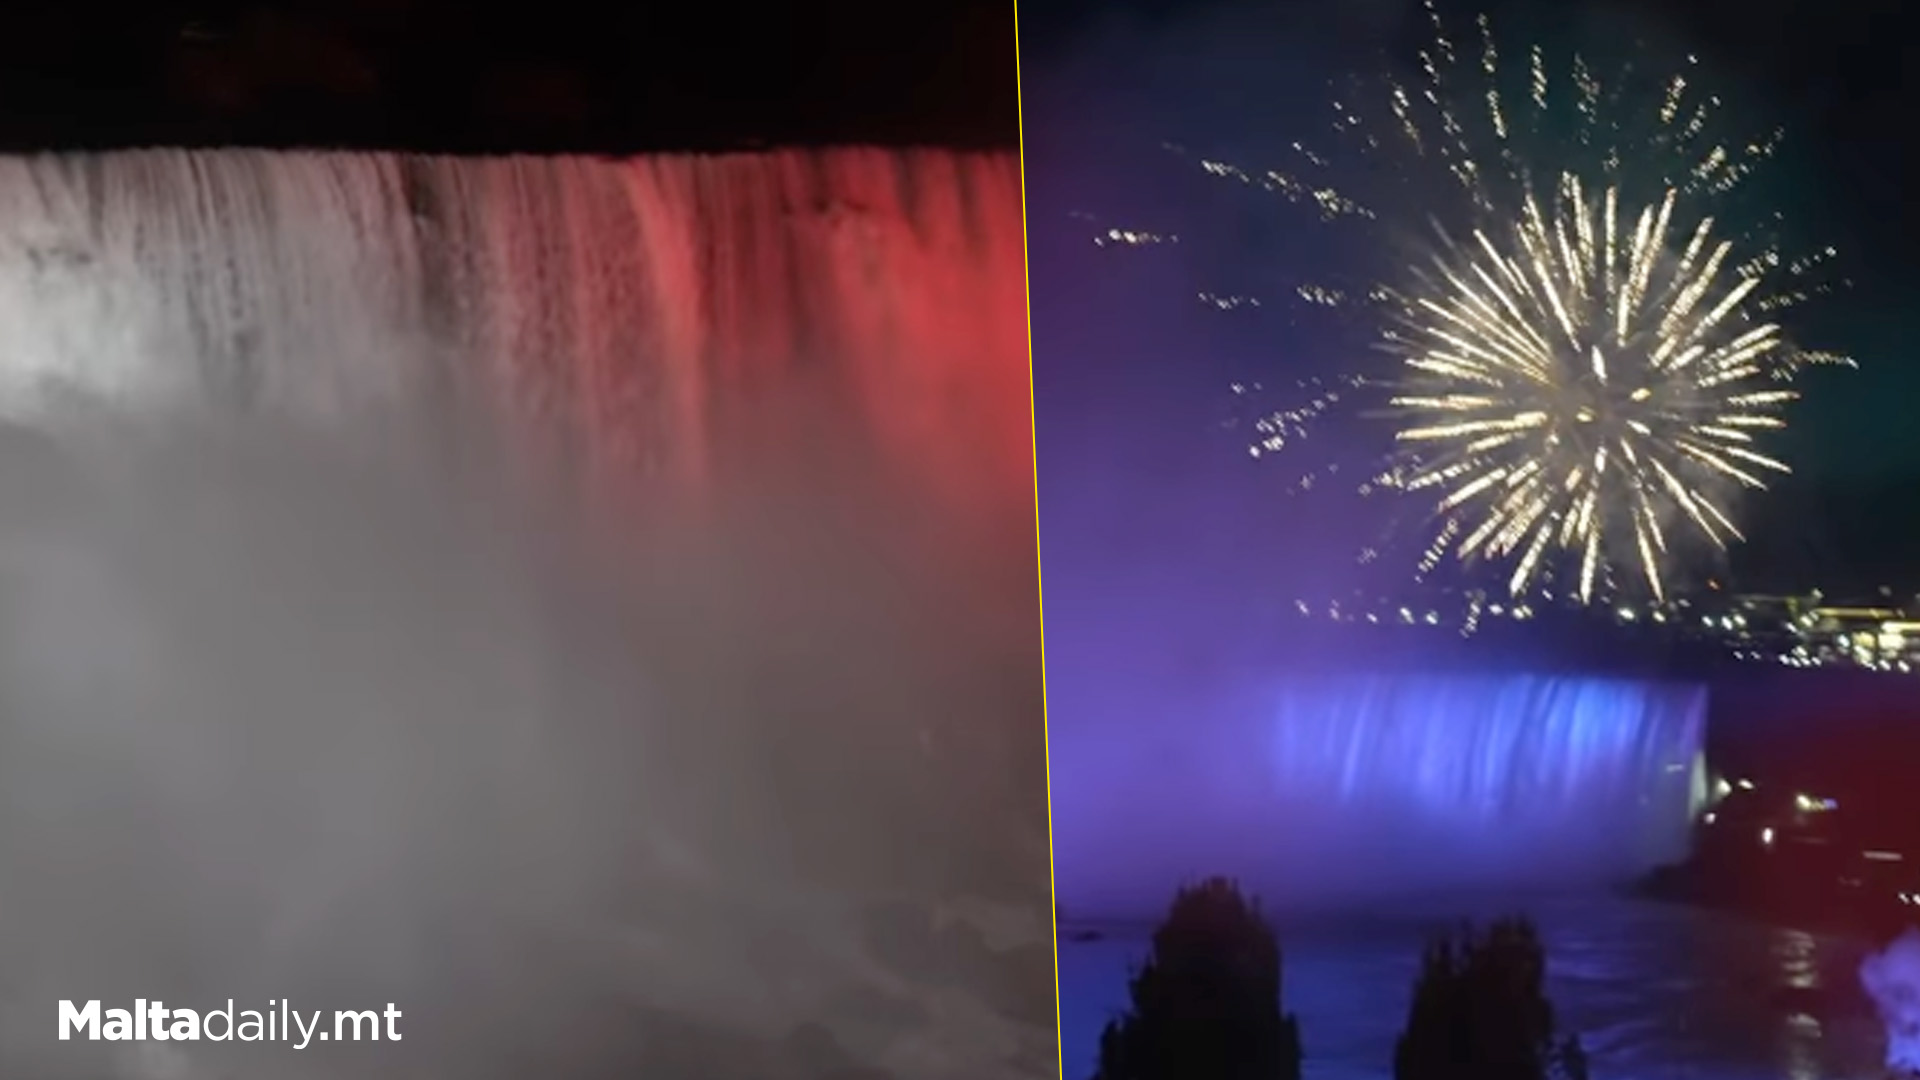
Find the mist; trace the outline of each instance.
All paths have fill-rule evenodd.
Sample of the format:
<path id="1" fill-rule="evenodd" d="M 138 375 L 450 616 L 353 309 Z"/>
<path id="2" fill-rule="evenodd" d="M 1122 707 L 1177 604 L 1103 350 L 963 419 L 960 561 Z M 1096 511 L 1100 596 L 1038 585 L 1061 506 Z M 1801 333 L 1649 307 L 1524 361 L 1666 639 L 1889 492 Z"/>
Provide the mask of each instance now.
<path id="1" fill-rule="evenodd" d="M 142 410 L 67 403 L 0 430 L 0 874 L 1 1068 L 32 1076 L 816 1076 L 860 1066 L 910 1078 L 1044 1075 L 1054 1070 L 1037 635 L 1029 560 L 944 549 L 909 496 L 844 454 L 804 448 L 724 489 L 613 500 L 528 468 L 495 468 L 518 451 L 444 426 Z M 58 1000 L 130 1009 L 136 996 L 186 1008 L 401 1009 L 401 1042 L 313 1045 L 56 1041 Z M 940 926 L 996 959 L 958 971 L 927 959 Z"/>
<path id="2" fill-rule="evenodd" d="M 1357 671 L 1327 664 L 1309 673 L 1270 663 L 1263 673 L 1216 671 L 1208 681 L 1234 689 L 1154 695 L 1137 682 L 1113 687 L 1102 726 L 1057 724 L 1052 732 L 1056 895 L 1063 911 L 1083 917 L 1132 918 L 1153 915 L 1179 885 L 1218 873 L 1255 887 L 1275 910 L 1316 914 L 1419 892 L 1489 893 L 1618 882 L 1685 854 L 1692 817 L 1688 768 L 1700 755 L 1707 700 L 1703 687 L 1563 675 Z"/>
<path id="3" fill-rule="evenodd" d="M 1886 1065 L 1890 1071 L 1909 1073 L 1920 1070 L 1920 931 L 1910 928 L 1880 952 L 1869 956 L 1861 963 L 1860 976 L 1864 988 L 1875 1003 L 1887 1031 Z"/>

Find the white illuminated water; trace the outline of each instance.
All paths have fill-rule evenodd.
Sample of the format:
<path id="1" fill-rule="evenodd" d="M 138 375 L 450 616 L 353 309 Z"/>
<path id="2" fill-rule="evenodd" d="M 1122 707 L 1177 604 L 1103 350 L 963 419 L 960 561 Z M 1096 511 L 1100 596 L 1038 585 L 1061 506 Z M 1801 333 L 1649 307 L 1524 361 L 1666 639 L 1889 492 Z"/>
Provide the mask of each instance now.
<path id="1" fill-rule="evenodd" d="M 36 1077 L 774 1077 L 864 1067 L 909 1080 L 1045 1077 L 1054 1069 L 1019 168 L 1010 156 L 852 150 L 712 158 L 448 160 L 387 155 L 152 152 L 0 159 L 0 1073 Z M 54 1001 L 141 997 L 190 1006 L 285 997 L 308 1009 L 401 1007 L 409 1039 L 383 1047 L 191 1047 L 171 1061 L 54 1039 Z"/>

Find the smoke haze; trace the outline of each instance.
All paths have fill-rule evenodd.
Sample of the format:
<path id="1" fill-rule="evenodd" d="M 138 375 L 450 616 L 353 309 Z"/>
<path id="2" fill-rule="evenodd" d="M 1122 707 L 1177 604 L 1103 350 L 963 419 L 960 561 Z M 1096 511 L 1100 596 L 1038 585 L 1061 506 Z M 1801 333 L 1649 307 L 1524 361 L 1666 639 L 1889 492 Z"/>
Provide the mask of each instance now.
<path id="1" fill-rule="evenodd" d="M 798 452 L 779 473 L 693 506 L 662 497 L 639 516 L 616 501 L 537 496 L 561 484 L 502 484 L 488 448 L 367 426 L 116 412 L 72 405 L 0 432 L 0 710 L 0 903 L 6 1022 L 0 1057 L 9 1075 L 96 1076 L 811 1076 L 860 1063 L 910 1077 L 1050 1074 L 1051 966 L 985 966 L 958 982 L 918 971 L 874 937 L 875 912 L 894 907 L 972 923 L 996 947 L 1047 951 L 1036 625 L 1018 619 L 1018 573 L 982 570 L 902 525 L 899 493 L 849 472 L 845 454 Z M 197 1009 L 288 999 L 297 1010 L 400 1007 L 404 1042 L 327 1047 L 124 1044 L 55 1041 L 55 1003 L 62 998 L 128 1009 L 136 996 Z"/>
<path id="2" fill-rule="evenodd" d="M 1909 1073 L 1920 1072 L 1920 930 L 1909 929 L 1879 953 L 1871 955 L 1862 962 L 1860 975 L 1863 986 L 1876 1005 L 1886 1029 L 1887 1040 L 1886 1063 L 1889 1069 Z"/>

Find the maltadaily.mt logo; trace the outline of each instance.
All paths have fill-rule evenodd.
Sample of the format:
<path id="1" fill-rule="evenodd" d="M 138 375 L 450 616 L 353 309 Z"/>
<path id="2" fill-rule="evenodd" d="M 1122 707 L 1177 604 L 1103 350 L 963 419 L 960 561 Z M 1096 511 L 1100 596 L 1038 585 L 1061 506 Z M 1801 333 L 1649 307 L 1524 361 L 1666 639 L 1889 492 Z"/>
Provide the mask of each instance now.
<path id="1" fill-rule="evenodd" d="M 237 1010 L 231 998 L 223 1008 L 205 1010 L 171 1007 L 158 1000 L 136 999 L 131 1009 L 102 1009 L 100 1000 L 90 1000 L 81 1005 L 64 999 L 59 1002 L 59 1039 L 65 1041 L 82 1034 L 91 1041 L 187 1041 L 290 1042 L 301 1049 L 313 1041 L 400 1041 L 397 1022 L 403 1014 L 392 1002 L 383 1010 L 335 1010 L 331 1029 L 323 1028 L 323 1011 L 300 1012 L 283 999 L 270 999 L 265 1010 Z"/>

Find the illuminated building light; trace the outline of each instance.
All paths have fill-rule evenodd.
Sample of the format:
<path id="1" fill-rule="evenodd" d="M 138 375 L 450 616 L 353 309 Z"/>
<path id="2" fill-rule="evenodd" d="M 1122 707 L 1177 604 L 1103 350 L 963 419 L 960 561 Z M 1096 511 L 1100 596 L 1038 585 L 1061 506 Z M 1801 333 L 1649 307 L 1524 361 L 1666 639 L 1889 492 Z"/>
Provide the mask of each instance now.
<path id="1" fill-rule="evenodd" d="M 1867 850 L 1862 852 L 1862 857 L 1868 861 L 1885 862 L 1900 862 L 1904 861 L 1903 853 L 1880 850 Z"/>
<path id="2" fill-rule="evenodd" d="M 1775 834 L 1773 828 L 1768 827 L 1761 829 L 1760 836 L 1760 841 L 1763 846 L 1772 846 Z"/>
<path id="3" fill-rule="evenodd" d="M 1143 246 L 1178 243 L 1178 236 L 1158 234 L 1148 232 L 1113 228 L 1093 237 L 1093 243 L 1098 246 Z"/>

